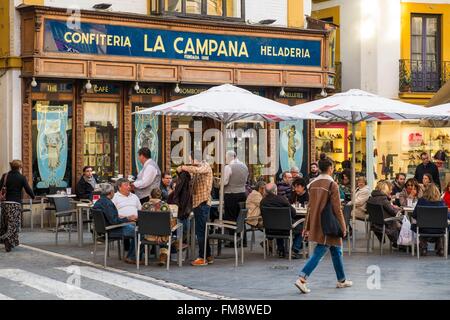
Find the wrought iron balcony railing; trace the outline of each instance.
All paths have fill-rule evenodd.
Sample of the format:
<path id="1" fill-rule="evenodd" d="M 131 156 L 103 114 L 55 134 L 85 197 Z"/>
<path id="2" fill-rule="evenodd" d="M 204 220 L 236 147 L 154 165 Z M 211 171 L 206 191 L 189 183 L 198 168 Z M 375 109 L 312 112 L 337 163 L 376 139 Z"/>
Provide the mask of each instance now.
<path id="1" fill-rule="evenodd" d="M 435 92 L 439 90 L 446 81 L 450 79 L 450 61 L 415 60 L 408 60 L 404 59 L 399 61 L 399 92 Z"/>

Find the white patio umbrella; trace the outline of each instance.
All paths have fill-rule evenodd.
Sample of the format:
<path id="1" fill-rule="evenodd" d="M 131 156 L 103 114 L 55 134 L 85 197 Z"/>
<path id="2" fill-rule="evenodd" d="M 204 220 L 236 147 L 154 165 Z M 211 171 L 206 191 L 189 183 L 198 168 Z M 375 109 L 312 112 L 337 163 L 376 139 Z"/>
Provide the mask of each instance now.
<path id="1" fill-rule="evenodd" d="M 437 116 L 431 111 L 423 107 L 403 102 L 382 97 L 371 93 L 356 89 L 353 89 L 346 92 L 336 94 L 327 98 L 322 99 L 298 105 L 293 109 L 304 112 L 309 112 L 323 116 L 332 121 L 342 121 L 351 123 L 352 127 L 352 183 L 352 199 L 355 198 L 355 147 L 356 142 L 355 133 L 355 127 L 357 123 L 364 121 L 376 121 L 399 120 L 430 118 Z M 355 202 L 352 200 L 353 208 L 352 221 L 353 231 L 355 227 L 355 215 L 354 217 Z M 353 234 L 353 247 L 355 247 L 355 231 Z"/>
<path id="2" fill-rule="evenodd" d="M 192 116 L 209 117 L 223 124 L 222 137 L 223 148 L 226 149 L 226 126 L 238 120 L 275 122 L 282 121 L 292 121 L 302 119 L 310 119 L 327 120 L 324 118 L 307 112 L 299 111 L 293 111 L 291 107 L 263 97 L 254 94 L 247 90 L 228 84 L 213 87 L 201 93 L 140 111 L 135 114 L 173 115 L 182 116 Z M 223 213 L 223 197 L 224 183 L 223 178 L 224 174 L 225 152 L 221 152 L 221 175 L 219 217 L 222 219 Z"/>

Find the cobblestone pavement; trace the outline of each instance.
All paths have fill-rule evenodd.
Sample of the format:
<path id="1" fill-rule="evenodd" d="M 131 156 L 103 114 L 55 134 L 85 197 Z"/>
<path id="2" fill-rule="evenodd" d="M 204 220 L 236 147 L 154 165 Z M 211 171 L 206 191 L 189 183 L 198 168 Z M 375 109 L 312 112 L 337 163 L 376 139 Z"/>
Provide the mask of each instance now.
<path id="1" fill-rule="evenodd" d="M 346 253 L 344 258 L 347 277 L 354 281 L 354 287 L 345 289 L 335 289 L 336 281 L 330 258 L 328 254 L 310 278 L 311 294 L 301 295 L 293 284 L 299 269 L 306 262 L 302 259 L 290 261 L 273 256 L 264 261 L 262 251 L 259 245 L 251 252 L 249 248 L 245 248 L 245 263 L 234 269 L 233 249 L 223 249 L 223 259 L 216 259 L 214 264 L 204 267 L 192 267 L 186 261 L 180 269 L 174 261 L 169 271 L 156 265 L 156 259 L 151 257 L 149 266 L 143 266 L 138 272 L 135 266 L 126 264 L 119 260 L 116 253 L 112 252 L 107 264 L 112 270 L 103 270 L 100 265 L 91 266 L 93 245 L 89 234 L 85 234 L 85 246 L 79 249 L 74 239 L 69 245 L 66 234 L 62 234 L 58 246 L 54 246 L 54 234 L 49 232 L 25 231 L 21 235 L 22 247 L 16 249 L 14 253 L 6 254 L 0 247 L 0 294 L 13 298 L 32 298 L 54 299 L 55 295 L 41 292 L 17 281 L 8 279 L 9 269 L 20 269 L 63 282 L 67 281 L 70 270 L 65 269 L 73 263 L 81 266 L 81 288 L 110 299 L 127 299 L 172 298 L 175 293 L 184 293 L 188 295 L 187 299 L 196 298 L 213 299 L 227 297 L 239 299 L 375 299 L 434 299 L 450 299 L 450 261 L 436 256 L 432 250 L 429 255 L 418 260 L 405 252 L 387 251 L 381 257 L 376 249 L 375 253 L 355 252 L 350 256 Z M 141 289 L 147 283 L 175 288 L 164 296 L 155 296 L 150 289 Z M 34 248 L 71 257 L 87 262 L 68 260 L 67 257 L 51 256 Z M 128 280 L 138 276 L 139 282 L 130 285 Z M 116 279 L 119 272 L 127 272 L 124 278 Z M 357 247 L 364 246 L 364 241 L 359 240 Z M 99 253 L 97 263 L 102 261 L 101 253 Z M 115 278 L 113 286 L 108 278 Z M 136 290 L 123 289 L 130 286 Z M 196 290 L 201 290 L 202 294 L 196 294 Z"/>

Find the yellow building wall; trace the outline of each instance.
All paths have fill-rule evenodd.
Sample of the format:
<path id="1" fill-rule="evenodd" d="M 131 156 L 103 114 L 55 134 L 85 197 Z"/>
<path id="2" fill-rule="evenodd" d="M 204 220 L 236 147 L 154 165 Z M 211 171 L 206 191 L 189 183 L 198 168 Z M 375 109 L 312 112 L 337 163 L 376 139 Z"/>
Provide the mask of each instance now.
<path id="1" fill-rule="evenodd" d="M 311 16 L 316 19 L 323 19 L 332 17 L 333 19 L 333 23 L 337 25 L 340 25 L 340 9 L 339 5 L 334 7 L 327 8 L 325 9 L 312 11 L 312 12 Z M 340 28 L 337 28 L 336 33 L 336 61 L 340 63 Z"/>
<path id="2" fill-rule="evenodd" d="M 443 61 L 450 61 L 450 34 L 449 30 L 450 22 L 450 4 L 435 4 L 413 3 L 402 3 L 401 8 L 401 59 L 410 59 L 411 43 L 411 15 L 415 13 L 420 14 L 434 14 L 441 15 L 441 32 L 442 36 L 441 41 L 441 49 L 442 47 L 441 56 Z"/>
<path id="3" fill-rule="evenodd" d="M 428 14 L 441 15 L 441 57 L 442 61 L 450 61 L 450 34 L 449 30 L 450 22 L 450 4 L 401 3 L 401 41 L 400 46 L 401 54 L 401 59 L 405 59 L 407 60 L 411 58 L 410 51 L 411 53 L 411 14 Z M 424 105 L 433 97 L 434 93 L 400 93 L 399 96 L 401 100 L 406 102 Z"/>
<path id="4" fill-rule="evenodd" d="M 303 0 L 288 0 L 288 27 L 293 28 L 303 28 L 304 26 L 304 5 Z"/>
<path id="5" fill-rule="evenodd" d="M 10 54 L 10 31 L 9 8 L 9 0 L 5 0 L 7 1 L 0 1 L 0 58 L 9 56 Z"/>

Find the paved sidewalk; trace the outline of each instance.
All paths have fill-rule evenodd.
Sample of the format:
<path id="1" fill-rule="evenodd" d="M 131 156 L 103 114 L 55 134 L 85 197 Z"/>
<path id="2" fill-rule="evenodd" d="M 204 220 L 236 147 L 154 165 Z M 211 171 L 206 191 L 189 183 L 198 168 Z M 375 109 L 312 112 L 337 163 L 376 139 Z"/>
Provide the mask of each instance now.
<path id="1" fill-rule="evenodd" d="M 391 254 L 387 249 L 384 255 L 380 257 L 378 249 L 373 253 L 354 253 L 350 256 L 345 252 L 344 260 L 347 277 L 354 281 L 354 287 L 346 289 L 335 289 L 336 280 L 330 257 L 327 255 L 310 279 L 311 294 L 301 295 L 293 284 L 299 269 L 306 262 L 302 259 L 290 261 L 273 257 L 263 260 L 262 249 L 259 245 L 260 239 L 258 234 L 256 247 L 252 253 L 249 248 L 245 248 L 245 263 L 234 269 L 233 249 L 223 249 L 223 254 L 228 259 L 216 259 L 214 264 L 204 267 L 193 267 L 186 261 L 181 269 L 174 261 L 169 271 L 157 266 L 154 258 L 150 260 L 150 265 L 137 271 L 135 266 L 126 264 L 118 260 L 116 251 L 111 251 L 108 266 L 135 273 L 228 297 L 242 299 L 384 299 L 392 300 L 399 299 L 450 299 L 450 260 L 435 256 L 434 251 L 419 260 L 409 254 L 395 250 Z M 69 245 L 66 234 L 62 234 L 58 246 L 54 246 L 54 234 L 47 232 L 25 231 L 20 235 L 23 244 L 91 262 L 93 246 L 90 234 L 85 234 L 85 244 L 83 248 L 79 248 L 74 240 Z M 380 289 L 369 290 L 366 282 L 377 267 L 380 271 Z M 33 263 L 33 255 L 23 255 L 18 264 Z M 102 246 L 99 247 L 97 264 L 102 264 Z M 360 239 L 356 247 L 364 247 L 364 239 Z M 0 248 L 0 269 L 4 252 Z"/>

